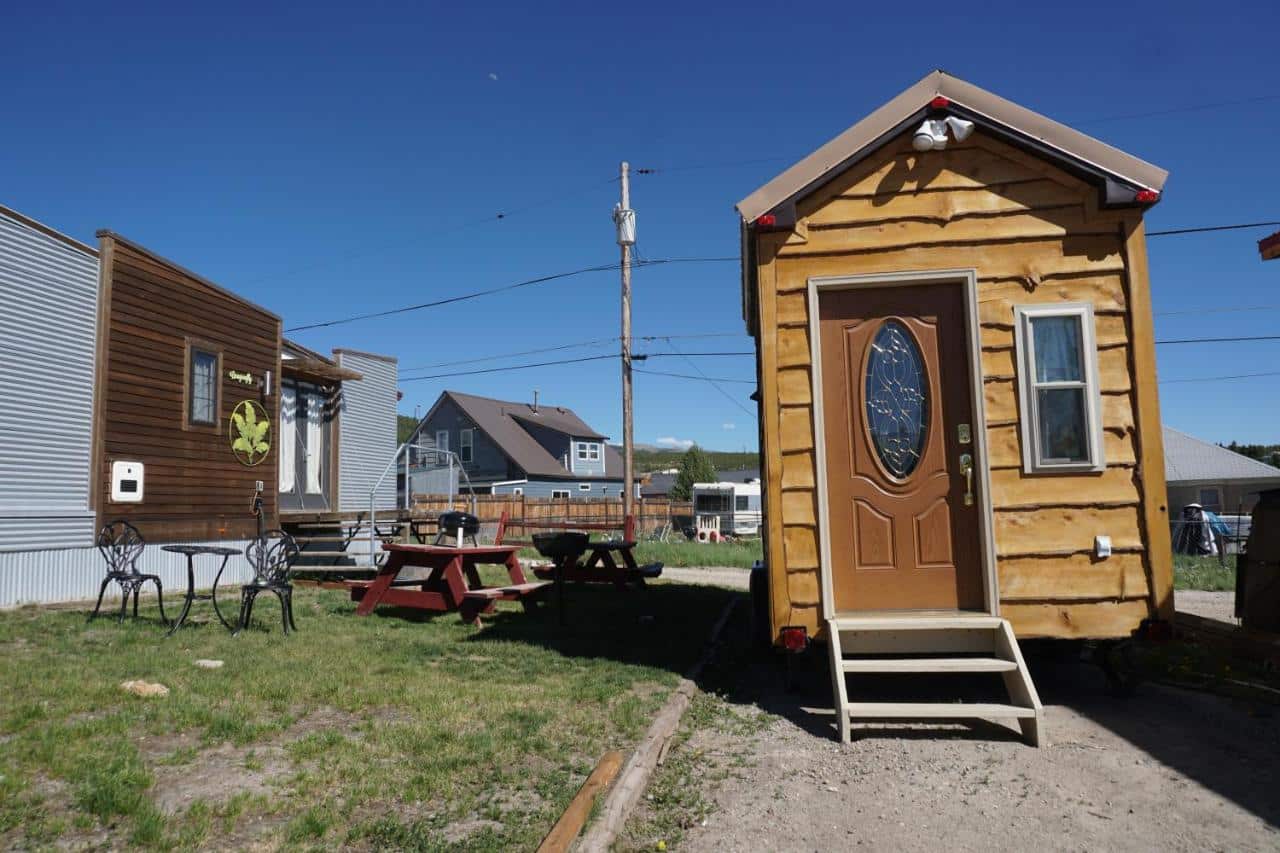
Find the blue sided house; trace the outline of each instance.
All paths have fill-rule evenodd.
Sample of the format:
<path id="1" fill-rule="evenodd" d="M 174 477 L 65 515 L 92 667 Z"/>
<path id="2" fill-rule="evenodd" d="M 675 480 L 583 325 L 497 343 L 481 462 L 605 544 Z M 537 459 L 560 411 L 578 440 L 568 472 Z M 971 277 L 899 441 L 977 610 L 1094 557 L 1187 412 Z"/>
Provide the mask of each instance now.
<path id="1" fill-rule="evenodd" d="M 417 426 L 409 442 L 425 451 L 419 454 L 424 466 L 441 467 L 440 459 L 448 458 L 465 471 L 465 478 L 475 492 L 569 499 L 621 497 L 623 465 L 620 454 L 608 445 L 607 437 L 590 427 L 570 409 L 560 406 L 539 404 L 536 393 L 532 402 L 512 402 L 445 390 Z"/>

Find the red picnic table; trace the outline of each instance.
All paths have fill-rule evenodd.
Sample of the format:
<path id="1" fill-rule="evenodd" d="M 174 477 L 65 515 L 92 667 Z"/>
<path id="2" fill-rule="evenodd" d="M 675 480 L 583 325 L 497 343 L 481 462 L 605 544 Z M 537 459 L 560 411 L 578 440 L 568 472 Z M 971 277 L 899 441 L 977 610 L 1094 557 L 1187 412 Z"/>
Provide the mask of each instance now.
<path id="1" fill-rule="evenodd" d="M 368 615 L 380 604 L 406 607 L 438 612 L 459 611 L 464 622 L 479 624 L 480 614 L 493 612 L 496 600 L 519 601 L 528 611 L 541 590 L 551 584 L 544 581 L 527 582 L 517 556 L 519 545 L 448 546 L 383 543 L 383 549 L 390 553 L 372 581 L 349 581 L 351 600 L 360 602 L 355 611 L 359 615 Z M 505 565 L 512 583 L 506 586 L 485 587 L 476 568 L 480 565 Z M 410 566 L 431 569 L 428 578 L 399 579 L 401 572 Z"/>

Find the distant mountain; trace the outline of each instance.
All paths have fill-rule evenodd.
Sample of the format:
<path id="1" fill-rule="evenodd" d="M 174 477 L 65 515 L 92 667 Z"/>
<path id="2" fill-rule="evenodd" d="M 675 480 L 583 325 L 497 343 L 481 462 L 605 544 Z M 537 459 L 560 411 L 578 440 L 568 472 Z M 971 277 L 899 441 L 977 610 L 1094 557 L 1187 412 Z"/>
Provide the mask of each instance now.
<path id="1" fill-rule="evenodd" d="M 637 443 L 634 449 L 633 458 L 637 473 L 645 473 L 678 467 L 680 459 L 683 455 L 682 450 Z M 718 472 L 755 468 L 759 467 L 759 454 L 755 452 L 705 450 Z M 614 446 L 621 452 L 621 445 Z"/>

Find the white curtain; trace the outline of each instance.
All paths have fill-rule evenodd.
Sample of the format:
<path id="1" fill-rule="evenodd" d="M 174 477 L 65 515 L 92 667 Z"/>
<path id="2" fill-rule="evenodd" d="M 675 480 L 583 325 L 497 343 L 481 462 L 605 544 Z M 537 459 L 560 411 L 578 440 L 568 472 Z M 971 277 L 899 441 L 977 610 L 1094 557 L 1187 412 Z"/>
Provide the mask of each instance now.
<path id="1" fill-rule="evenodd" d="M 296 436 L 297 394 L 296 389 L 289 387 L 281 387 L 280 426 L 277 441 L 279 448 L 279 491 L 283 493 L 295 491 L 296 460 Z"/>
<path id="2" fill-rule="evenodd" d="M 1080 318 L 1075 315 L 1033 318 L 1035 358 L 1036 362 L 1036 382 L 1060 382 L 1083 381 L 1084 377 L 1082 367 Z"/>
<path id="3" fill-rule="evenodd" d="M 305 398 L 306 402 L 306 463 L 306 492 L 310 494 L 319 494 L 323 492 L 321 478 L 322 470 L 327 449 L 324 445 L 324 398 L 317 394 L 307 394 Z"/>

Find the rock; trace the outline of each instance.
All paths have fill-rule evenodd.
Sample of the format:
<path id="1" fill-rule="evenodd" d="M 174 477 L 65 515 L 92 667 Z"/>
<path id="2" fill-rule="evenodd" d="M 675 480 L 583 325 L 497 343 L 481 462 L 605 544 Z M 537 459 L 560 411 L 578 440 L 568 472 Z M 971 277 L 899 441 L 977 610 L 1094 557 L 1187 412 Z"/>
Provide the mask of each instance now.
<path id="1" fill-rule="evenodd" d="M 224 661 L 211 659 L 198 659 L 194 661 L 195 666 L 204 669 L 218 669 L 224 666 Z"/>
<path id="2" fill-rule="evenodd" d="M 128 680 L 120 684 L 121 689 L 141 697 L 145 697 L 168 696 L 169 690 L 164 684 L 147 682 L 142 680 Z"/>

